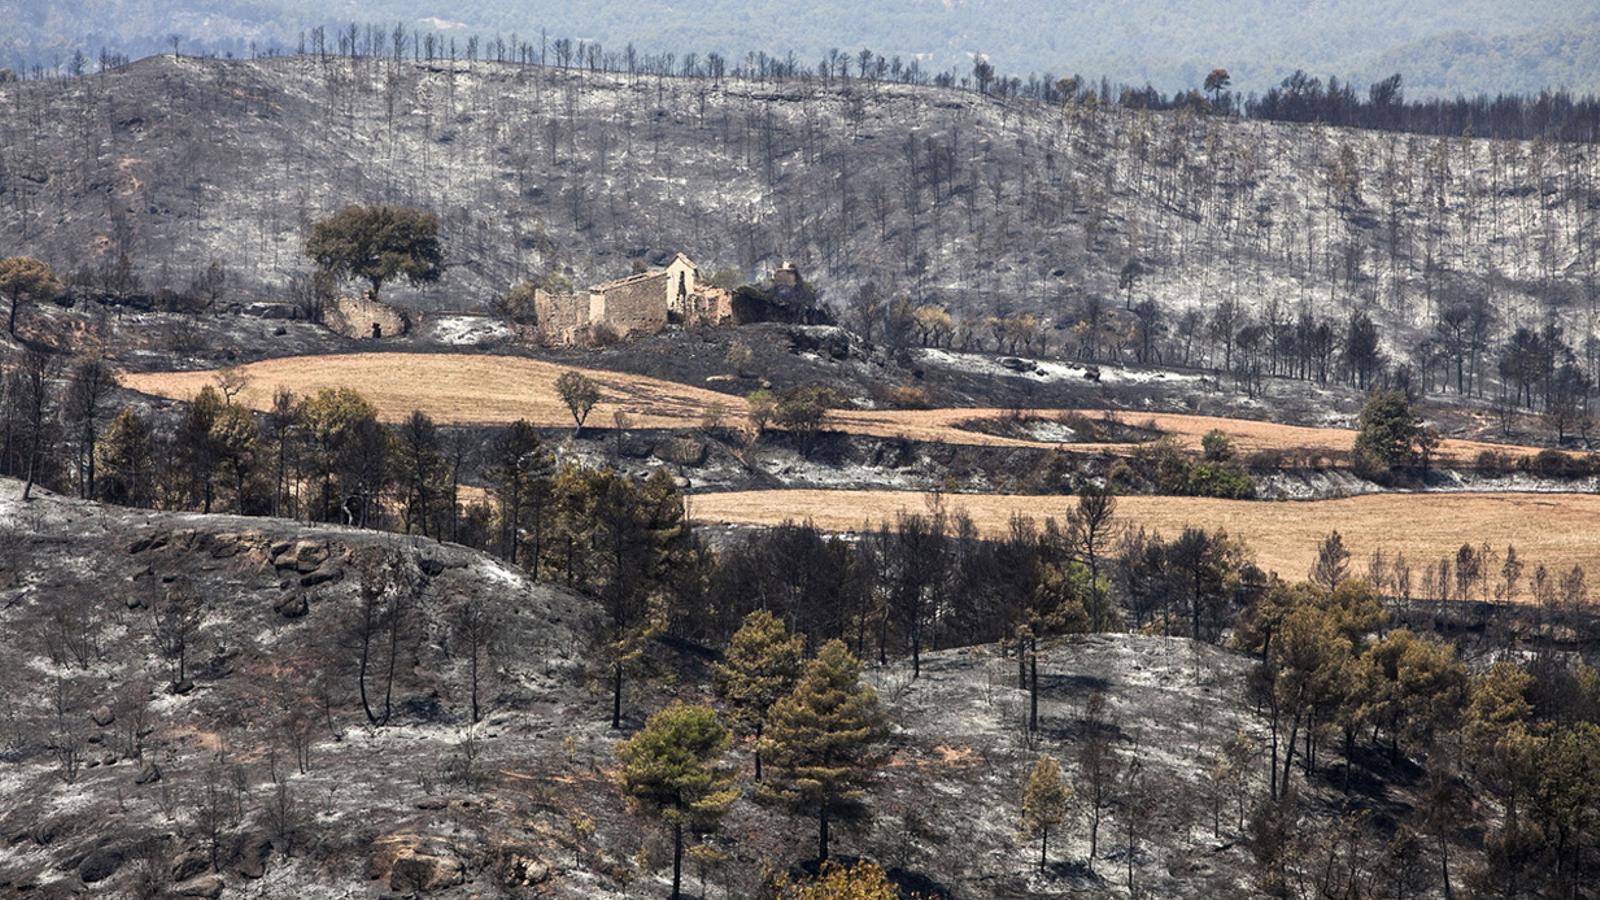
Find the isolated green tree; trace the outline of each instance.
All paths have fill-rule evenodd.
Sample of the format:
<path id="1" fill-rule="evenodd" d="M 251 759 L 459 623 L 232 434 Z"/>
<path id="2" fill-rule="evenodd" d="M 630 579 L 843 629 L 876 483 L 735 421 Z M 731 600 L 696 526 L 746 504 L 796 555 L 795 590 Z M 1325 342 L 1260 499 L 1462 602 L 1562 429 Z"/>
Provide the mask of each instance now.
<path id="1" fill-rule="evenodd" d="M 556 384 L 559 396 L 575 420 L 575 435 L 581 434 L 581 430 L 588 415 L 601 398 L 598 386 L 590 378 L 575 370 L 564 371 L 558 378 Z"/>
<path id="2" fill-rule="evenodd" d="M 761 388 L 750 393 L 747 397 L 748 414 L 752 426 L 758 438 L 767 428 L 771 424 L 777 413 L 777 399 L 769 389 Z"/>
<path id="3" fill-rule="evenodd" d="M 765 792 L 819 818 L 819 859 L 829 858 L 829 821 L 845 802 L 858 798 L 878 761 L 871 752 L 882 728 L 876 691 L 860 682 L 861 665 L 840 640 L 831 640 L 822 647 L 817 657 L 808 664 L 795 690 L 774 704 L 768 718 L 763 746 L 771 776 Z"/>
<path id="4" fill-rule="evenodd" d="M 0 290 L 10 301 L 7 331 L 12 338 L 16 337 L 16 322 L 18 310 L 24 298 L 34 300 L 56 294 L 63 288 L 49 265 L 33 257 L 15 256 L 0 260 Z"/>
<path id="5" fill-rule="evenodd" d="M 370 296 L 375 299 L 384 283 L 397 278 L 404 278 L 413 284 L 437 282 L 444 274 L 443 252 L 438 236 L 439 221 L 435 215 L 404 207 L 388 206 L 350 206 L 314 224 L 304 250 L 322 271 L 339 278 L 366 281 L 370 284 Z"/>
<path id="6" fill-rule="evenodd" d="M 1236 449 L 1232 438 L 1225 432 L 1220 429 L 1211 429 L 1202 436 L 1202 448 L 1203 458 L 1210 462 L 1227 462 L 1233 459 L 1236 453 Z"/>
<path id="7" fill-rule="evenodd" d="M 1040 757 L 1030 775 L 1022 800 L 1022 827 L 1025 834 L 1031 837 L 1036 836 L 1041 839 L 1041 852 L 1038 871 L 1046 871 L 1050 829 L 1065 821 L 1072 792 L 1063 780 L 1059 764 L 1054 757 L 1047 754 Z"/>
<path id="8" fill-rule="evenodd" d="M 796 435 L 803 456 L 809 456 L 829 409 L 836 401 L 832 391 L 820 385 L 809 385 L 789 389 L 778 395 L 773 415 L 774 424 Z"/>
<path id="9" fill-rule="evenodd" d="M 1076 507 L 1067 513 L 1068 537 L 1074 550 L 1088 567 L 1089 576 L 1088 629 L 1094 631 L 1106 630 L 1109 615 L 1101 585 L 1101 565 L 1111 548 L 1115 529 L 1113 523 L 1116 510 L 1116 500 L 1108 486 L 1091 484 L 1084 485 L 1080 491 Z"/>
<path id="10" fill-rule="evenodd" d="M 1425 449 L 1425 429 L 1410 400 L 1402 390 L 1375 392 L 1366 402 L 1358 418 L 1358 432 L 1352 451 L 1352 464 L 1363 474 L 1382 474 L 1414 464 Z"/>
<path id="11" fill-rule="evenodd" d="M 731 640 L 723 662 L 715 666 L 714 673 L 718 693 L 733 710 L 733 718 L 740 731 L 753 735 L 756 741 L 755 760 L 755 780 L 762 780 L 761 741 L 766 720 L 772 705 L 792 690 L 799 679 L 803 664 L 805 637 L 799 634 L 790 634 L 781 620 L 765 610 L 756 610 L 749 614 Z"/>
<path id="12" fill-rule="evenodd" d="M 684 825 L 693 822 L 704 828 L 726 811 L 737 795 L 728 772 L 717 765 L 717 759 L 729 745 L 729 735 L 710 707 L 676 704 L 652 715 L 643 729 L 617 748 L 621 764 L 620 783 L 628 796 L 671 827 L 673 838 L 673 899 L 680 898 Z"/>

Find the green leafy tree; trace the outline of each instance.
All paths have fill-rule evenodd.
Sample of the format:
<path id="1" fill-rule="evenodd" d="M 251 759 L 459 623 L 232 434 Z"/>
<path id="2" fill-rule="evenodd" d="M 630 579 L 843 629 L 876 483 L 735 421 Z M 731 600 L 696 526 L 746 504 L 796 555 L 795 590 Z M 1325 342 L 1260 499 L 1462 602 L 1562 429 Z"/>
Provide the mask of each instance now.
<path id="1" fill-rule="evenodd" d="M 0 292 L 9 297 L 8 334 L 15 339 L 17 314 L 23 298 L 34 300 L 56 294 L 63 288 L 48 264 L 32 257 L 16 256 L 0 260 Z"/>
<path id="2" fill-rule="evenodd" d="M 1054 757 L 1047 754 L 1040 757 L 1029 776 L 1022 803 L 1022 825 L 1024 833 L 1031 837 L 1036 836 L 1041 839 L 1041 854 L 1039 860 L 1039 872 L 1045 871 L 1048 859 L 1048 842 L 1050 830 L 1065 821 L 1072 792 L 1063 780 L 1059 764 Z"/>
<path id="3" fill-rule="evenodd" d="M 1337 702 L 1345 687 L 1353 658 L 1351 643 L 1339 630 L 1337 619 L 1319 607 L 1308 605 L 1293 610 L 1284 618 L 1280 638 L 1275 645 L 1272 669 L 1275 673 L 1274 706 L 1287 721 L 1288 730 L 1282 767 L 1281 789 L 1274 771 L 1272 786 L 1275 797 L 1288 788 L 1298 736 L 1302 728 L 1312 733 L 1317 725 L 1316 714 Z M 1273 764 L 1276 764 L 1276 732 L 1274 728 Z M 1308 747 L 1306 761 L 1309 773 L 1311 758 Z"/>
<path id="4" fill-rule="evenodd" d="M 176 474 L 186 484 L 191 497 L 197 496 L 204 512 L 209 513 L 215 498 L 215 476 L 219 458 L 219 453 L 213 430 L 218 416 L 226 406 L 219 393 L 211 385 L 205 385 L 195 396 L 186 408 L 176 431 L 176 455 L 179 466 Z"/>
<path id="5" fill-rule="evenodd" d="M 822 647 L 817 657 L 809 663 L 794 690 L 775 704 L 769 715 L 763 747 L 771 776 L 766 792 L 818 817 L 819 859 L 826 861 L 829 855 L 829 822 L 845 802 L 861 797 L 863 785 L 879 763 L 871 751 L 881 735 L 882 726 L 876 691 L 860 682 L 861 665 L 840 640 L 831 640 Z"/>
<path id="6" fill-rule="evenodd" d="M 1370 475 L 1381 475 L 1418 463 L 1424 452 L 1432 449 L 1428 444 L 1428 433 L 1404 391 L 1391 390 L 1374 393 L 1365 403 L 1358 418 L 1358 432 L 1352 451 L 1352 463 L 1359 472 Z"/>
<path id="7" fill-rule="evenodd" d="M 486 473 L 497 501 L 503 555 L 515 565 L 525 560 L 522 551 L 525 533 L 533 544 L 528 564 L 537 577 L 544 553 L 548 522 L 551 517 L 551 499 L 556 469 L 554 456 L 542 443 L 536 430 L 525 420 L 518 420 L 488 441 Z"/>
<path id="8" fill-rule="evenodd" d="M 1211 462 L 1227 462 L 1234 458 L 1236 451 L 1232 438 L 1220 429 L 1211 429 L 1202 436 L 1202 453 L 1205 460 Z"/>
<path id="9" fill-rule="evenodd" d="M 536 298 L 539 287 L 532 282 L 524 281 L 515 285 L 505 293 L 495 298 L 491 303 L 491 308 L 512 326 L 520 325 L 533 326 L 537 324 L 537 309 Z"/>
<path id="10" fill-rule="evenodd" d="M 778 395 L 772 418 L 775 424 L 797 436 L 802 456 L 809 456 L 829 409 L 836 401 L 832 391 L 824 386 L 811 385 L 792 388 Z"/>
<path id="11" fill-rule="evenodd" d="M 347 388 L 325 388 L 300 400 L 296 412 L 306 443 L 309 480 L 320 482 L 320 499 L 315 518 L 326 521 L 334 516 L 336 481 L 361 468 L 361 435 L 379 428 L 376 408 L 359 393 Z"/>
<path id="12" fill-rule="evenodd" d="M 1533 705 L 1528 698 L 1535 686 L 1534 676 L 1514 663 L 1502 661 L 1472 679 L 1469 702 L 1463 718 L 1463 742 L 1474 770 L 1504 801 L 1507 820 L 1514 822 L 1518 817 L 1523 798 L 1531 792 L 1535 758 L 1541 742 L 1532 732 Z"/>
<path id="13" fill-rule="evenodd" d="M 610 670 L 613 692 L 612 728 L 621 728 L 623 682 L 627 670 L 643 658 L 650 641 L 663 632 L 669 600 L 685 575 L 693 570 L 696 560 L 692 538 L 685 521 L 683 500 L 667 470 L 660 469 L 641 482 L 611 471 L 590 472 L 583 490 L 588 495 L 586 539 L 591 570 L 586 574 L 602 606 L 600 630 L 601 657 Z"/>
<path id="14" fill-rule="evenodd" d="M 673 884 L 671 898 L 680 898 L 684 826 L 692 822 L 704 827 L 722 815 L 737 797 L 730 774 L 716 763 L 729 744 L 729 734 L 710 707 L 678 703 L 652 715 L 642 730 L 620 745 L 617 752 L 622 765 L 620 782 L 627 795 L 670 826 L 673 838 Z"/>
<path id="15" fill-rule="evenodd" d="M 1589 721 L 1556 731 L 1540 754 L 1534 810 L 1544 829 L 1556 858 L 1555 896 L 1580 896 L 1583 846 L 1600 826 L 1600 727 Z"/>
<path id="16" fill-rule="evenodd" d="M 82 497 L 96 500 L 96 450 L 105 404 L 115 385 L 115 380 L 108 366 L 100 359 L 91 357 L 82 360 L 74 366 L 63 403 L 62 416 L 77 434 L 76 447 Z"/>
<path id="17" fill-rule="evenodd" d="M 1416 635 L 1405 629 L 1395 629 L 1373 643 L 1365 654 L 1365 661 L 1371 669 L 1371 681 L 1367 692 L 1372 721 L 1388 733 L 1391 755 L 1398 757 L 1400 743 L 1404 741 L 1422 751 L 1429 749 L 1438 735 L 1454 729 L 1468 700 L 1469 681 L 1467 672 L 1450 645 Z"/>
<path id="18" fill-rule="evenodd" d="M 748 416 L 758 438 L 772 422 L 776 415 L 777 403 L 776 398 L 770 390 L 764 388 L 751 392 L 747 397 Z"/>
<path id="19" fill-rule="evenodd" d="M 324 272 L 339 278 L 367 281 L 370 286 L 369 296 L 376 298 L 385 282 L 399 277 L 415 284 L 438 282 L 444 274 L 444 257 L 438 235 L 439 221 L 435 215 L 409 208 L 386 206 L 350 206 L 314 224 L 305 246 L 306 255 Z"/>
<path id="20" fill-rule="evenodd" d="M 415 409 L 395 430 L 398 464 L 396 473 L 403 487 L 404 530 L 409 534 L 414 527 L 424 535 L 430 535 L 429 522 L 433 521 L 435 533 L 441 531 L 439 524 L 443 511 L 436 509 L 441 498 L 448 499 L 443 482 L 447 474 L 446 460 L 442 454 L 438 430 L 431 417 Z"/>
<path id="21" fill-rule="evenodd" d="M 742 732 L 753 735 L 755 742 L 755 780 L 762 780 L 761 744 L 765 723 L 771 707 L 794 688 L 802 671 L 805 642 L 805 635 L 790 634 L 780 619 L 765 610 L 757 610 L 750 613 L 733 636 L 722 663 L 715 665 L 714 674 L 718 693 L 732 708 L 735 723 Z"/>
<path id="22" fill-rule="evenodd" d="M 576 370 L 567 370 L 558 377 L 556 384 L 558 395 L 575 420 L 575 436 L 580 434 L 586 418 L 601 398 L 600 390 L 593 380 Z"/>
<path id="23" fill-rule="evenodd" d="M 1113 521 L 1116 509 L 1116 500 L 1109 487 L 1088 484 L 1080 491 L 1077 506 L 1067 514 L 1068 536 L 1074 550 L 1088 566 L 1089 575 L 1088 628 L 1094 631 L 1104 631 L 1109 623 L 1109 613 L 1102 588 L 1101 565 L 1110 549 L 1113 538 Z"/>

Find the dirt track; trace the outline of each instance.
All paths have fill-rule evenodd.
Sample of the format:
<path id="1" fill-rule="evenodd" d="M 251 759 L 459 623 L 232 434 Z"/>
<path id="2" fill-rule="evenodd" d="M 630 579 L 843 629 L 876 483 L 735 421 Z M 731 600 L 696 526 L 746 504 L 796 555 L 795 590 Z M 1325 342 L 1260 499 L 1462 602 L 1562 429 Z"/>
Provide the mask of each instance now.
<path id="1" fill-rule="evenodd" d="M 1132 496 L 1118 498 L 1117 519 L 1125 526 L 1152 529 L 1171 537 L 1187 525 L 1222 529 L 1246 542 L 1261 566 L 1292 580 L 1306 577 L 1318 543 L 1329 531 L 1338 530 L 1353 553 L 1352 569 L 1362 572 L 1373 550 L 1381 548 L 1389 556 L 1403 552 L 1414 568 L 1413 588 L 1420 586 L 1421 567 L 1453 554 L 1466 541 L 1478 547 L 1487 542 L 1498 555 L 1511 543 L 1528 566 L 1524 578 L 1531 578 L 1534 566 L 1543 562 L 1556 576 L 1577 564 L 1600 576 L 1600 539 L 1593 530 L 1600 517 L 1600 496 L 1581 494 L 1453 493 L 1418 494 L 1390 493 L 1321 501 L 1239 501 L 1199 498 Z M 829 531 L 857 530 L 892 518 L 898 511 L 927 512 L 931 495 L 913 492 L 875 491 L 777 490 L 701 494 L 690 497 L 690 515 L 699 523 L 769 525 L 806 518 Z M 1066 496 L 942 494 L 947 510 L 966 512 L 984 534 L 1003 534 L 1014 514 L 1041 520 L 1064 515 L 1074 501 Z"/>
<path id="2" fill-rule="evenodd" d="M 259 410 L 267 409 L 278 386 L 303 395 L 324 387 L 345 386 L 361 392 L 389 421 L 398 421 L 417 408 L 444 424 L 504 424 L 523 418 L 540 427 L 570 427 L 572 420 L 553 387 L 557 377 L 569 367 L 523 357 L 462 354 L 358 353 L 278 358 L 240 367 L 251 380 L 243 400 Z M 729 422 L 742 421 L 747 410 L 744 399 L 690 385 L 624 373 L 583 369 L 601 387 L 602 401 L 589 416 L 589 427 L 610 428 L 618 411 L 626 414 L 630 428 L 686 428 L 700 425 L 715 405 Z M 965 426 L 973 420 L 1006 416 L 1010 411 L 988 408 L 949 408 L 926 410 L 841 410 L 830 415 L 831 426 L 856 434 L 965 445 L 1024 446 L 1125 454 L 1139 445 L 1128 443 L 1064 444 L 987 434 Z M 1237 419 L 1177 414 L 1123 413 L 1123 420 L 1133 425 L 1151 422 L 1189 449 L 1197 449 L 1205 432 L 1218 427 L 1233 437 L 1240 452 L 1285 451 L 1335 462 L 1349 452 L 1355 433 L 1345 429 L 1303 427 Z M 216 380 L 216 371 L 123 374 L 120 381 L 129 388 L 174 399 L 187 399 Z M 1470 464 L 1481 450 L 1494 449 L 1517 455 L 1536 453 L 1536 448 L 1447 439 L 1439 451 L 1442 463 Z M 1029 410 L 1024 415 L 1052 418 L 1060 410 Z"/>

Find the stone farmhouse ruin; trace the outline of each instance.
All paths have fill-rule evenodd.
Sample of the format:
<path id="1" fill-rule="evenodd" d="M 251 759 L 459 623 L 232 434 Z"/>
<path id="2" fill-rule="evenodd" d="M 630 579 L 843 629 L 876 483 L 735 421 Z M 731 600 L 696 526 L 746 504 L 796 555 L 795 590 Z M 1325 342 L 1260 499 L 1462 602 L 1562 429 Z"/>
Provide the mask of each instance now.
<path id="1" fill-rule="evenodd" d="M 409 331 L 410 322 L 405 313 L 363 294 L 362 296 L 340 296 L 322 310 L 322 323 L 331 330 L 350 338 L 359 339 L 381 339 L 385 337 L 397 337 Z"/>
<path id="2" fill-rule="evenodd" d="M 597 284 L 583 291 L 565 292 L 535 291 L 536 335 L 546 343 L 568 344 L 600 339 L 606 329 L 615 337 L 657 333 L 670 324 L 714 326 L 729 324 L 734 320 L 732 292 L 708 284 L 702 270 L 684 254 L 678 252 L 664 267 Z"/>
<path id="3" fill-rule="evenodd" d="M 535 289 L 531 319 L 519 317 L 511 324 L 523 339 L 547 345 L 602 344 L 632 336 L 655 334 L 670 326 L 713 327 L 769 322 L 828 325 L 833 320 L 829 311 L 817 305 L 815 290 L 802 279 L 797 268 L 788 260 L 774 270 L 763 284 L 747 284 L 734 291 L 711 285 L 702 269 L 686 255 L 677 253 L 663 266 L 573 291 L 553 291 L 540 287 Z M 409 332 L 414 324 L 407 312 L 364 295 L 338 297 L 321 310 L 321 323 L 335 332 L 356 340 L 400 337 Z"/>

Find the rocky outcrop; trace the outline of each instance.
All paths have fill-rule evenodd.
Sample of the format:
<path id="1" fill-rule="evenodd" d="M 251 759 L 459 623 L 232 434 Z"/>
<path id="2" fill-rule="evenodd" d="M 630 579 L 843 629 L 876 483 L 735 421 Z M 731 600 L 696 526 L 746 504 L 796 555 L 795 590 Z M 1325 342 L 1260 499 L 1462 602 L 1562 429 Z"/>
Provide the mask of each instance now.
<path id="1" fill-rule="evenodd" d="M 410 833 L 390 835 L 373 842 L 373 851 L 368 863 L 369 874 L 374 878 L 386 880 L 393 891 L 420 894 L 435 892 L 462 884 L 466 875 L 465 865 L 449 848 L 439 841 Z"/>

